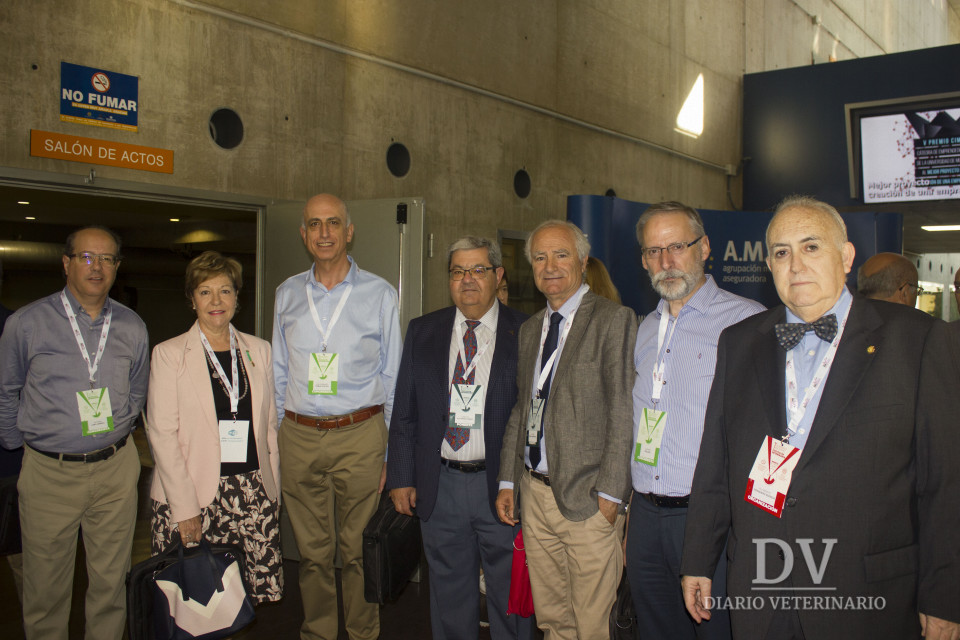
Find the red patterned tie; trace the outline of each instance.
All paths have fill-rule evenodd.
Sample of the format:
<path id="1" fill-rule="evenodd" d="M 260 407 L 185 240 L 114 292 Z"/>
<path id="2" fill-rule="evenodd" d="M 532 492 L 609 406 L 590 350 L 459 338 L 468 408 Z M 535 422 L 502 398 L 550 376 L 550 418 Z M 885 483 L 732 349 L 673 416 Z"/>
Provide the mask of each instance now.
<path id="1" fill-rule="evenodd" d="M 468 327 L 463 336 L 464 354 L 467 360 L 464 365 L 459 354 L 458 355 L 452 383 L 457 384 L 474 384 L 475 374 L 475 369 L 471 370 L 469 375 L 465 380 L 463 374 L 465 370 L 471 363 L 477 351 L 477 341 L 475 331 L 480 322 L 475 320 L 466 320 Z M 445 435 L 445 439 L 454 451 L 459 450 L 469 439 L 469 429 L 448 426 Z"/>

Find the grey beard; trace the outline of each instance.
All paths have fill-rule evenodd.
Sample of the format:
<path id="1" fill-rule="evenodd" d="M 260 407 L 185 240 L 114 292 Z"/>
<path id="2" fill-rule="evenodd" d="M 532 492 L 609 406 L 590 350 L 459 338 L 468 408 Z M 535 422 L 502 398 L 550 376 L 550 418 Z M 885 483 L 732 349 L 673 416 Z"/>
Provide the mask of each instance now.
<path id="1" fill-rule="evenodd" d="M 691 272 L 686 272 L 679 269 L 673 269 L 662 271 L 651 278 L 652 285 L 662 299 L 669 301 L 679 300 L 690 294 L 703 277 L 704 273 L 702 263 L 694 266 Z M 676 284 L 668 285 L 663 282 L 666 278 L 680 278 L 682 281 Z"/>

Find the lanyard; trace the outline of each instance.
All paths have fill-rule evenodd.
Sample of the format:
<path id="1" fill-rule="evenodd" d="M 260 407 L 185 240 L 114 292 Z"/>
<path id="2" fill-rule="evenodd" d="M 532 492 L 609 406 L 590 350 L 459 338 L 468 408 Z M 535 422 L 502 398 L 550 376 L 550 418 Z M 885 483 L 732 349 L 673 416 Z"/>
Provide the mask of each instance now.
<path id="1" fill-rule="evenodd" d="M 772 454 L 774 446 L 778 448 L 790 445 L 785 445 L 771 437 L 767 435 L 767 455 L 768 459 L 767 472 L 767 478 L 763 479 L 766 484 L 773 484 L 774 480 L 774 476 L 790 459 L 801 450 L 794 446 L 787 454 L 779 464 L 776 469 L 773 468 L 772 461 Z"/>
<path id="2" fill-rule="evenodd" d="M 656 359 L 652 373 L 653 382 L 652 393 L 652 399 L 655 406 L 660 399 L 664 382 L 664 374 L 665 368 L 666 352 L 669 348 L 679 320 L 679 315 L 674 321 L 668 337 L 666 334 L 667 326 L 670 316 L 668 307 L 663 310 L 659 324 Z M 664 340 L 666 336 L 666 347 L 664 349 Z M 663 350 L 663 355 L 661 359 L 661 350 Z"/>
<path id="3" fill-rule="evenodd" d="M 353 287 L 352 283 L 348 284 L 345 288 L 342 296 L 326 328 L 321 325 L 321 321 L 312 296 L 309 277 L 305 285 L 308 304 L 314 322 L 321 336 L 322 346 L 322 352 L 326 352 L 328 338 L 332 333 L 334 327 L 351 292 Z"/>
<path id="4" fill-rule="evenodd" d="M 564 344 L 568 334 L 571 329 L 575 315 L 579 308 L 579 305 L 570 315 L 570 317 L 565 319 L 565 325 L 556 348 L 539 372 L 538 377 L 537 392 L 538 397 L 551 373 L 554 363 Z M 544 314 L 544 318 L 541 335 L 540 346 L 537 357 L 537 362 L 541 361 L 546 338 L 549 330 L 551 314 L 548 307 Z"/>
<path id="5" fill-rule="evenodd" d="M 489 336 L 478 350 L 471 361 L 470 365 L 466 367 L 462 376 L 463 380 L 466 381 L 473 370 L 488 347 L 492 340 Z M 458 322 L 456 325 L 456 331 L 458 339 L 458 353 L 461 363 L 465 363 L 466 359 L 463 344 L 463 338 L 462 323 Z"/>
<path id="6" fill-rule="evenodd" d="M 788 399 L 787 404 L 787 410 L 790 417 L 787 426 L 790 434 L 796 433 L 797 429 L 805 414 L 808 406 L 820 385 L 826 380 L 837 352 L 840 340 L 845 328 L 849 313 L 849 306 L 839 327 L 837 334 L 831 343 L 826 356 L 822 359 L 805 391 L 802 401 L 798 400 L 798 393 L 794 357 L 794 348 L 787 352 L 785 370 Z"/>
<path id="7" fill-rule="evenodd" d="M 94 388 L 96 375 L 101 360 L 104 352 L 112 316 L 112 306 L 107 306 L 95 359 L 91 362 L 89 355 L 74 312 L 70 304 L 64 291 L 61 291 L 60 298 L 73 331 L 82 356 L 87 366 L 91 388 Z"/>
<path id="8" fill-rule="evenodd" d="M 216 372 L 220 377 L 229 393 L 231 407 L 231 411 L 235 420 L 238 409 L 239 397 L 239 383 L 237 357 L 237 345 L 235 332 L 233 327 L 229 324 L 230 336 L 231 368 L 231 379 L 227 381 L 226 375 L 220 363 L 202 330 L 198 327 L 200 338 L 206 353 L 210 360 L 213 364 Z"/>

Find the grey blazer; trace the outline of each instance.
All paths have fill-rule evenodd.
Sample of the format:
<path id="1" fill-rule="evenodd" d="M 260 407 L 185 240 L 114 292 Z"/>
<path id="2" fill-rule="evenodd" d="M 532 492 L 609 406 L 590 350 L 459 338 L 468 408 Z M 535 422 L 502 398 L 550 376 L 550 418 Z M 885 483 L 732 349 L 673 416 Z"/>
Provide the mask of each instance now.
<path id="1" fill-rule="evenodd" d="M 584 521 L 598 511 L 598 491 L 626 501 L 630 491 L 629 465 L 632 436 L 632 390 L 634 379 L 633 353 L 638 324 L 634 311 L 587 291 L 582 299 L 556 367 L 544 418 L 544 429 L 551 487 L 560 512 L 570 521 Z M 526 423 L 532 396 L 533 377 L 539 349 L 544 309 L 531 317 L 520 328 L 517 374 L 518 399 L 507 423 L 501 454 L 499 480 L 514 482 L 514 504 L 519 505 L 520 478 L 525 467 Z"/>

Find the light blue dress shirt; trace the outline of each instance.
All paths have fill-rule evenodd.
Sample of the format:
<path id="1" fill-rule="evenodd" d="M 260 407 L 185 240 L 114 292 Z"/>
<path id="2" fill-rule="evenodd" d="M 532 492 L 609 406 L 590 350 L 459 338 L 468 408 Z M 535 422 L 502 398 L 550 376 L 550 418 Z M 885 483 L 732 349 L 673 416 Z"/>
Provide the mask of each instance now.
<path id="1" fill-rule="evenodd" d="M 830 344 L 817 336 L 813 331 L 806 333 L 799 344 L 793 348 L 795 370 L 797 379 L 798 399 L 802 402 L 806 389 L 821 361 L 827 354 Z M 810 402 L 802 419 L 797 427 L 797 432 L 790 435 L 789 444 L 802 449 L 809 435 L 823 391 L 829 378 L 829 371 L 825 380 L 820 384 Z M 833 307 L 823 315 L 836 314 L 839 329 L 847 316 L 852 302 L 852 296 L 845 286 L 840 297 Z M 786 323 L 800 323 L 804 322 L 787 308 Z M 789 405 L 786 380 L 786 375 L 784 381 L 785 406 Z M 790 416 L 787 410 L 784 425 L 789 422 Z"/>
<path id="2" fill-rule="evenodd" d="M 382 278 L 358 268 L 353 259 L 348 257 L 351 266 L 345 278 L 330 290 L 317 281 L 312 267 L 305 272 L 289 278 L 277 288 L 273 334 L 273 367 L 278 417 L 282 421 L 285 409 L 307 416 L 331 416 L 348 414 L 368 406 L 383 404 L 385 423 L 390 424 L 395 386 L 402 350 L 396 290 Z M 306 295 L 308 290 L 312 296 L 322 323 L 326 327 L 349 284 L 352 289 L 337 321 L 327 338 L 327 353 L 338 353 L 339 381 L 336 395 L 312 395 L 307 392 L 310 354 L 322 351 L 322 339 L 310 311 Z"/>
<path id="3" fill-rule="evenodd" d="M 666 412 L 666 424 L 656 467 L 635 461 L 631 450 L 631 473 L 633 487 L 637 492 L 671 496 L 689 496 L 702 438 L 706 407 L 715 372 L 718 340 L 723 329 L 763 310 L 763 305 L 718 288 L 712 276 L 706 275 L 706 281 L 682 307 L 676 319 L 670 319 L 661 352 L 665 382 L 656 409 Z M 634 361 L 637 374 L 633 389 L 634 427 L 634 443 L 637 438 L 642 408 L 654 408 L 652 372 L 657 360 L 658 330 L 662 315 L 669 312 L 668 303 L 661 299 L 655 312 L 648 315 L 640 325 L 635 346 Z"/>

